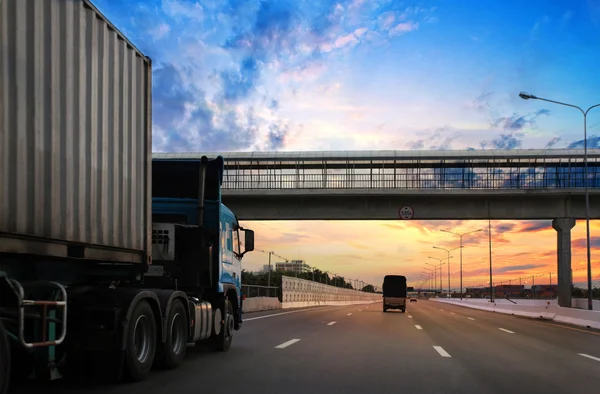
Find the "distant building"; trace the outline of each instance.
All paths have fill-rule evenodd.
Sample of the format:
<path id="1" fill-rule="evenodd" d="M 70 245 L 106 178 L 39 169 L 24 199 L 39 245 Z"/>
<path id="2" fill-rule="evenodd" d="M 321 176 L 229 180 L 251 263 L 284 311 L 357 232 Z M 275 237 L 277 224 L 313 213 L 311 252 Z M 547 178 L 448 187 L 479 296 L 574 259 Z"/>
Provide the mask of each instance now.
<path id="1" fill-rule="evenodd" d="M 503 297 L 507 295 L 510 297 L 520 297 L 524 295 L 525 285 L 508 285 L 498 285 L 494 286 L 495 294 L 496 297 Z"/>
<path id="2" fill-rule="evenodd" d="M 302 260 L 292 260 L 288 262 L 279 262 L 275 263 L 275 271 L 290 271 L 300 273 L 307 272 L 311 272 L 311 267 Z"/>
<path id="3" fill-rule="evenodd" d="M 546 298 L 553 298 L 558 296 L 558 285 L 533 285 L 531 288 L 531 292 L 533 296 L 537 297 Z"/>

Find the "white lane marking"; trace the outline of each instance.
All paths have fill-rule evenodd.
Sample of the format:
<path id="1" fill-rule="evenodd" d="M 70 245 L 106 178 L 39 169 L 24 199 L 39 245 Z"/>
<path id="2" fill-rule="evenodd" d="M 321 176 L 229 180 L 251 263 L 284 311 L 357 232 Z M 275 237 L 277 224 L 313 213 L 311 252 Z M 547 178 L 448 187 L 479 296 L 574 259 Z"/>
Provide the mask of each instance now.
<path id="1" fill-rule="evenodd" d="M 450 312 L 450 314 L 455 315 L 455 313 L 454 312 Z"/>
<path id="2" fill-rule="evenodd" d="M 470 320 L 473 320 L 474 322 L 475 319 L 471 317 L 466 317 Z"/>
<path id="3" fill-rule="evenodd" d="M 588 354 L 578 353 L 578 355 L 600 362 L 600 358 L 589 355 Z"/>
<path id="4" fill-rule="evenodd" d="M 326 306 L 322 307 L 319 307 L 307 309 L 304 309 L 292 311 L 277 313 L 261 316 L 249 318 L 244 318 L 243 321 L 244 322 L 261 319 L 267 318 L 284 315 L 302 312 L 310 311 L 319 310 L 322 308 L 327 308 L 330 306 Z"/>
<path id="5" fill-rule="evenodd" d="M 514 332 L 503 328 L 499 328 L 499 330 L 512 334 L 516 333 Z"/>
<path id="6" fill-rule="evenodd" d="M 444 309 L 440 309 L 440 311 L 444 311 Z"/>
<path id="7" fill-rule="evenodd" d="M 407 317 L 412 319 L 412 316 L 411 315 L 407 315 L 409 316 Z"/>
<path id="8" fill-rule="evenodd" d="M 337 323 L 336 322 L 336 321 L 333 321 L 331 322 L 326 325 L 331 326 Z"/>
<path id="9" fill-rule="evenodd" d="M 362 310 L 363 309 L 359 309 L 358 312 L 361 312 Z"/>
<path id="10" fill-rule="evenodd" d="M 347 316 L 351 316 L 352 314 L 353 313 L 348 313 Z"/>
<path id="11" fill-rule="evenodd" d="M 422 330 L 422 327 L 419 325 L 415 325 L 415 326 L 417 330 Z"/>
<path id="12" fill-rule="evenodd" d="M 274 348 L 281 349 L 285 348 L 291 345 L 300 341 L 300 339 L 292 339 L 277 346 Z"/>
<path id="13" fill-rule="evenodd" d="M 433 346 L 433 347 L 442 357 L 446 357 L 451 358 L 451 355 L 447 352 L 440 346 Z"/>

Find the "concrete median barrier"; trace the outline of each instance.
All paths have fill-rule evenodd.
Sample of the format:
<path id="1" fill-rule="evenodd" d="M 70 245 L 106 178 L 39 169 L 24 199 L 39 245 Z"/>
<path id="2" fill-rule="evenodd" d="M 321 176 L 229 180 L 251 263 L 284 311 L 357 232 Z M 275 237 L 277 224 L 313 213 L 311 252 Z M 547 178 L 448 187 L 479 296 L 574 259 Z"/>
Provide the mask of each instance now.
<path id="1" fill-rule="evenodd" d="M 362 292 L 362 291 L 331 286 L 325 284 L 292 277 L 282 276 L 282 308 L 292 308 L 314 306 L 337 305 L 352 305 L 374 303 L 382 300 L 381 294 Z"/>
<path id="2" fill-rule="evenodd" d="M 242 308 L 244 313 L 260 311 L 264 311 L 277 309 L 281 309 L 281 303 L 278 298 L 274 297 L 255 297 L 251 298 L 247 298 L 243 301 Z"/>
<path id="3" fill-rule="evenodd" d="M 596 310 L 591 311 L 587 310 L 572 308 L 563 308 L 556 305 L 556 300 L 513 300 L 517 303 L 513 303 L 507 300 L 496 300 L 493 303 L 488 300 L 481 300 L 465 299 L 461 300 L 435 299 L 431 299 L 438 302 L 450 304 L 469 308 L 519 316 L 550 320 L 560 323 L 564 323 L 584 327 L 600 329 L 600 311 Z"/>
<path id="4" fill-rule="evenodd" d="M 553 320 L 556 322 L 569 324 L 591 328 L 600 329 L 600 311 L 596 310 L 587 310 L 571 308 L 564 308 L 555 306 L 556 314 Z"/>

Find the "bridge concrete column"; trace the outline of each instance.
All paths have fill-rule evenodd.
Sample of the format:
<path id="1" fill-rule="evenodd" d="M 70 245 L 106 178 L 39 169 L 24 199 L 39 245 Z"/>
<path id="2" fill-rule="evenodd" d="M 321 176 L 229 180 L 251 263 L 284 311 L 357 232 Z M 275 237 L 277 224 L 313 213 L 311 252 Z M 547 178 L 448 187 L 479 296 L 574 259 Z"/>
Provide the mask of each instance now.
<path id="1" fill-rule="evenodd" d="M 558 279 L 558 304 L 562 307 L 571 307 L 572 291 L 571 247 L 571 229 L 576 225 L 576 220 L 572 218 L 561 218 L 553 220 L 552 225 L 557 232 L 557 241 Z"/>

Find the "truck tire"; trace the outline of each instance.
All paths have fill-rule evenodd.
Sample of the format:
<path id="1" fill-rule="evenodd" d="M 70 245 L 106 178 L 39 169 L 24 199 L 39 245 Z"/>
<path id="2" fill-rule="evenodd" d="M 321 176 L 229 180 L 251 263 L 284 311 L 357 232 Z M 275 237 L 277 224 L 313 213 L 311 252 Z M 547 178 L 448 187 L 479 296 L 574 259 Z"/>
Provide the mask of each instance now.
<path id="1" fill-rule="evenodd" d="M 220 334 L 214 337 L 213 348 L 218 351 L 227 351 L 230 347 L 233 339 L 234 327 L 234 320 L 233 309 L 232 305 L 230 301 L 226 299 L 224 302 L 225 313 L 223 313 L 223 317 L 224 323 L 221 329 Z"/>
<path id="2" fill-rule="evenodd" d="M 186 310 L 181 300 L 175 299 L 172 304 L 167 318 L 166 335 L 166 339 L 164 344 L 160 344 L 156 355 L 159 366 L 165 369 L 175 369 L 182 363 L 186 353 L 188 334 L 188 322 Z"/>
<path id="3" fill-rule="evenodd" d="M 8 339 L 1 320 L 0 321 L 0 394 L 6 394 L 8 390 L 10 375 L 11 357 L 9 344 Z"/>
<path id="4" fill-rule="evenodd" d="M 125 365 L 128 376 L 134 381 L 142 381 L 147 377 L 153 364 L 156 352 L 157 338 L 157 334 L 155 317 L 152 309 L 147 301 L 142 300 L 135 306 L 128 325 L 126 334 L 127 338 L 125 354 Z"/>

